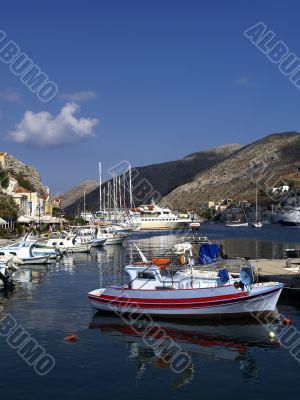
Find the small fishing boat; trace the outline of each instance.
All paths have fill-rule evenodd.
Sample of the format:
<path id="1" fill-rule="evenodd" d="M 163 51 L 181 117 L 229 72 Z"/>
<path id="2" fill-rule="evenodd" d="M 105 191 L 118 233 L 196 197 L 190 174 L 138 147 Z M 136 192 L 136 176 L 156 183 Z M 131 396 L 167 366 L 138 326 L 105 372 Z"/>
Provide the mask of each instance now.
<path id="1" fill-rule="evenodd" d="M 249 223 L 247 222 L 242 222 L 239 220 L 237 221 L 232 221 L 225 223 L 226 227 L 248 227 L 249 225 Z"/>
<path id="2" fill-rule="evenodd" d="M 59 261 L 59 259 L 63 256 L 64 252 L 65 251 L 59 250 L 61 249 L 55 248 L 45 247 L 44 243 L 38 240 L 38 238 L 34 238 L 31 234 L 28 234 L 24 236 L 23 240 L 34 245 L 32 247 L 32 252 L 33 256 L 37 257 L 42 256 L 50 258 L 48 259 Z"/>
<path id="3" fill-rule="evenodd" d="M 63 250 L 68 253 L 82 253 L 89 252 L 91 251 L 92 243 L 89 241 L 85 243 L 81 241 L 80 243 L 76 242 L 76 235 L 72 235 L 72 236 L 53 238 L 46 241 L 45 244 L 48 247 L 50 247 Z"/>
<path id="4" fill-rule="evenodd" d="M 123 244 L 123 243 L 126 239 L 128 236 L 128 234 L 121 234 L 117 233 L 109 232 L 105 229 L 106 230 L 103 230 L 96 228 L 95 232 L 96 238 L 96 240 L 105 240 L 105 244 L 108 245 L 118 245 Z"/>
<path id="5" fill-rule="evenodd" d="M 238 260 L 240 272 L 237 276 L 228 272 L 227 261 L 232 269 L 232 261 L 224 260 L 220 267 L 218 262 L 213 262 L 209 265 L 195 266 L 192 258 L 189 259 L 189 266 L 173 267 L 170 259 L 153 259 L 149 262 L 143 257 L 144 261 L 126 265 L 125 270 L 129 277 L 129 281 L 123 285 L 97 289 L 87 294 L 92 306 L 97 310 L 102 310 L 123 313 L 148 314 L 163 317 L 185 317 L 198 318 L 254 316 L 258 314 L 271 313 L 275 311 L 277 302 L 283 287 L 282 283 L 276 282 L 256 283 L 254 267 L 246 260 Z M 205 264 L 212 260 L 213 253 L 218 254 L 219 249 L 217 244 L 205 244 L 199 255 Z"/>
<path id="6" fill-rule="evenodd" d="M 15 256 L 22 260 L 22 265 L 29 264 L 29 265 L 34 264 L 48 264 L 52 263 L 50 257 L 46 255 L 34 255 L 34 242 L 30 242 L 23 240 L 16 244 L 9 246 L 5 248 L 0 248 L 0 256 L 11 255 Z"/>
<path id="7" fill-rule="evenodd" d="M 231 221 L 227 221 L 225 224 L 226 227 L 248 227 L 249 225 L 249 221 L 246 213 L 242 203 L 240 203 L 239 206 L 242 211 L 242 212 L 244 216 L 244 221 L 243 221 L 240 219 L 235 220 Z"/>

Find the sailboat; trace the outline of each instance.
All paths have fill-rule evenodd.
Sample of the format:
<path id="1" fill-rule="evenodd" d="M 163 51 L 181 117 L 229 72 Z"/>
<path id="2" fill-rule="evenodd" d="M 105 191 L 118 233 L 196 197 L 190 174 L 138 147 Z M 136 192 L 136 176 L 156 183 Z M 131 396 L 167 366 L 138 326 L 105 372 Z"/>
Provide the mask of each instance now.
<path id="1" fill-rule="evenodd" d="M 240 204 L 240 208 L 242 209 L 245 219 L 245 222 L 243 222 L 239 219 L 240 220 L 226 222 L 225 225 L 227 227 L 248 227 L 249 225 L 247 216 L 245 211 L 242 205 L 243 204 Z"/>
<path id="2" fill-rule="evenodd" d="M 264 225 L 263 224 L 260 219 L 259 217 L 258 208 L 258 194 L 257 185 L 256 187 L 256 197 L 255 214 L 255 221 L 253 222 L 251 222 L 252 227 L 256 228 L 260 228 Z"/>

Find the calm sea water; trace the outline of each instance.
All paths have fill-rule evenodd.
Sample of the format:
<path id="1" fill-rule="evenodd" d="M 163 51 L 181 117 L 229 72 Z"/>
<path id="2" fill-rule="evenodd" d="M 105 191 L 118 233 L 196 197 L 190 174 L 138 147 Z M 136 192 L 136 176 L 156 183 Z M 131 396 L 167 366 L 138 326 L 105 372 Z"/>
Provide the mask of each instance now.
<path id="1" fill-rule="evenodd" d="M 179 399 L 213 398 L 238 399 L 271 399 L 281 396 L 298 396 L 300 387 L 300 363 L 275 339 L 269 339 L 268 332 L 264 327 L 256 323 L 234 321 L 226 324 L 219 321 L 212 323 L 198 322 L 159 321 L 170 340 L 174 340 L 191 358 L 190 367 L 180 374 L 173 372 L 172 368 L 123 321 L 114 315 L 93 315 L 87 299 L 87 291 L 113 283 L 117 283 L 125 279 L 123 269 L 124 263 L 133 258 L 132 241 L 138 242 L 147 255 L 158 255 L 179 238 L 163 232 L 152 234 L 144 233 L 136 234 L 122 246 L 108 246 L 91 253 L 65 257 L 60 263 L 47 267 L 24 268 L 17 280 L 16 290 L 11 294 L 0 293 L 0 316 L 11 314 L 16 320 L 55 360 L 55 368 L 46 376 L 39 376 L 7 343 L 5 337 L 0 337 L 0 394 L 2 399 L 96 399 L 121 398 L 148 399 L 158 398 Z M 216 225 L 206 225 L 201 231 L 211 239 L 224 243 L 228 255 L 259 257 L 282 257 L 285 248 L 300 245 L 300 229 L 268 226 L 260 230 L 244 228 L 226 228 Z M 300 330 L 300 311 L 289 300 L 282 298 L 277 309 L 293 321 L 293 327 Z M 73 343 L 64 341 L 64 336 L 73 334 L 78 335 L 78 341 Z M 274 330 L 279 327 L 275 323 Z"/>

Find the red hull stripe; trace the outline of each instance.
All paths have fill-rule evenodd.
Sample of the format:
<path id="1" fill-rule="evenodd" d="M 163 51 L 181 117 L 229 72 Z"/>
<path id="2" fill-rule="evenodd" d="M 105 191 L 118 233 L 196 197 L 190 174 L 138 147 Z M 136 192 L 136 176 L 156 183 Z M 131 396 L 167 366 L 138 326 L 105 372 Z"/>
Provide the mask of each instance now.
<path id="1" fill-rule="evenodd" d="M 113 301 L 105 299 L 101 296 L 97 296 L 89 295 L 89 300 L 105 304 L 109 304 L 113 306 L 128 308 L 143 308 L 154 309 L 158 308 L 173 309 L 196 308 L 225 305 L 230 304 L 237 303 L 241 301 L 247 301 L 262 296 L 268 296 L 282 289 L 278 288 L 273 290 L 266 293 L 249 296 L 247 295 L 242 297 L 223 300 L 217 301 L 199 302 L 183 304 L 178 303 L 174 304 L 163 304 L 165 303 L 153 304 L 142 303 L 119 301 L 117 300 Z"/>
<path id="2" fill-rule="evenodd" d="M 177 304 L 196 303 L 200 303 L 210 301 L 215 301 L 231 299 L 248 296 L 248 292 L 238 292 L 226 295 L 216 296 L 205 297 L 191 298 L 185 298 L 177 299 L 179 298 L 169 299 L 157 299 L 137 298 L 133 298 L 118 296 L 111 296 L 102 294 L 100 297 L 103 299 L 113 301 L 123 302 L 125 303 L 132 302 L 144 304 Z"/>

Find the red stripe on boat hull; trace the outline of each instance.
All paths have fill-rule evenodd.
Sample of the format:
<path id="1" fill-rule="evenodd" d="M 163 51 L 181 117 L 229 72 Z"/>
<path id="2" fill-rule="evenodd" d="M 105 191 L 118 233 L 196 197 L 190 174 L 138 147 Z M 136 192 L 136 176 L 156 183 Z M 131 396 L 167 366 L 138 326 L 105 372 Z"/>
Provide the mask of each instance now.
<path id="1" fill-rule="evenodd" d="M 272 294 L 281 290 L 281 287 L 270 291 L 250 296 L 247 294 L 237 297 L 234 295 L 229 298 L 220 300 L 205 301 L 201 301 L 188 303 L 177 303 L 172 300 L 166 300 L 171 303 L 166 304 L 164 300 L 159 303 L 156 302 L 151 304 L 151 301 L 147 300 L 149 303 L 144 303 L 136 301 L 116 300 L 112 300 L 106 299 L 102 296 L 98 296 L 90 295 L 88 296 L 90 300 L 104 304 L 110 305 L 114 307 L 125 308 L 161 309 L 183 309 L 198 308 L 220 306 L 224 305 L 237 303 L 254 299 L 255 298 L 268 296 Z M 192 299 L 188 299 L 189 301 Z"/>

